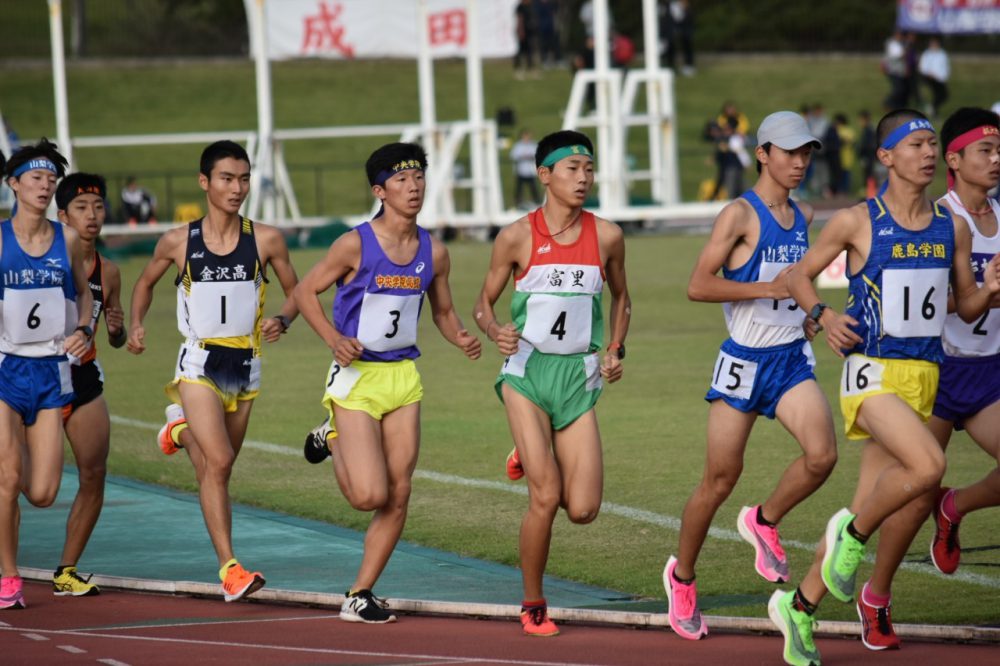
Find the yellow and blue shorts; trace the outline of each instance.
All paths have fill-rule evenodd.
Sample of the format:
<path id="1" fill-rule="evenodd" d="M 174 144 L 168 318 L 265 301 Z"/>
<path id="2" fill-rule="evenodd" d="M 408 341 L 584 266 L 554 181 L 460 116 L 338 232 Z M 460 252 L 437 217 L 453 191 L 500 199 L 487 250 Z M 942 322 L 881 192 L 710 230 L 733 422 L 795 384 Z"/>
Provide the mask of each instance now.
<path id="1" fill-rule="evenodd" d="M 405 406 L 422 400 L 423 392 L 420 375 L 413 360 L 405 359 L 398 361 L 384 362 L 355 360 L 348 366 L 341 367 L 334 359 L 326 376 L 326 385 L 322 401 L 329 414 L 330 438 L 337 436 L 334 413 L 334 405 L 351 410 L 361 411 L 380 421 L 384 415 Z"/>
<path id="2" fill-rule="evenodd" d="M 181 404 L 178 386 L 182 382 L 207 386 L 218 395 L 226 412 L 236 412 L 239 402 L 254 400 L 260 393 L 261 359 L 252 349 L 228 347 L 187 341 L 180 348 L 173 381 L 165 387 L 166 394 L 174 403 Z"/>
<path id="3" fill-rule="evenodd" d="M 870 438 L 871 434 L 865 431 L 856 423 L 859 410 L 865 399 L 878 394 L 894 394 L 910 406 L 925 423 L 929 420 L 935 400 L 939 377 L 939 369 L 936 363 L 924 360 L 875 358 L 859 354 L 851 354 L 845 359 L 840 385 L 840 404 L 845 424 L 845 432 L 849 440 L 861 440 Z"/>

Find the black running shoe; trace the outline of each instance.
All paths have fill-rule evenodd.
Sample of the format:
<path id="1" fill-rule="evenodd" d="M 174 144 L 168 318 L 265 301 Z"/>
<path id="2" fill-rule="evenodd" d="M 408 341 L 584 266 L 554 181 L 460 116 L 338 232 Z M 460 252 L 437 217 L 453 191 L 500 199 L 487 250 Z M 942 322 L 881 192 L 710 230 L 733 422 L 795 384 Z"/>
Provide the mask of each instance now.
<path id="1" fill-rule="evenodd" d="M 329 426 L 329 420 L 325 419 L 322 423 L 308 433 L 306 437 L 303 450 L 305 459 L 310 463 L 314 464 L 318 464 L 322 462 L 327 458 L 331 456 L 331 452 L 327 444 L 327 437 L 331 430 Z"/>
<path id="2" fill-rule="evenodd" d="M 377 597 L 367 588 L 348 595 L 342 605 L 340 613 L 340 619 L 351 622 L 372 623 L 388 623 L 396 621 L 396 616 L 388 609 L 386 601 Z"/>

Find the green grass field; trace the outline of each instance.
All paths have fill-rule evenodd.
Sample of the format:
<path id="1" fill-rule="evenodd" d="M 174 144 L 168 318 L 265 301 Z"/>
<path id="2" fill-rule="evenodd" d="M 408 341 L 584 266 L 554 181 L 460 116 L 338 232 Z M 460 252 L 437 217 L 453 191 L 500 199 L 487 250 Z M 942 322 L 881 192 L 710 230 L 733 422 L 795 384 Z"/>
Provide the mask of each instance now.
<path id="1" fill-rule="evenodd" d="M 558 518 L 549 573 L 659 600 L 649 608 L 663 608 L 660 572 L 677 539 L 676 519 L 702 471 L 706 407 L 702 398 L 724 329 L 720 307 L 686 301 L 686 280 L 703 238 L 634 236 L 628 239 L 628 265 L 634 309 L 625 379 L 607 390 L 598 408 L 605 445 L 605 501 L 618 506 L 585 528 Z M 250 129 L 255 125 L 252 65 L 241 62 L 163 65 L 74 65 L 70 69 L 71 122 L 76 135 Z M 769 111 L 819 101 L 831 112 L 871 108 L 876 115 L 886 87 L 874 57 L 813 57 L 703 59 L 697 77 L 677 81 L 682 191 L 690 199 L 699 181 L 715 174 L 700 129 L 731 98 L 757 123 Z M 421 367 L 426 391 L 420 473 L 435 472 L 473 480 L 505 482 L 502 463 L 511 443 L 502 409 L 491 387 L 501 359 L 493 350 L 473 364 L 441 340 L 428 320 L 423 322 Z M 275 112 L 279 128 L 417 120 L 416 65 L 406 62 L 301 63 L 275 65 Z M 516 565 L 517 530 L 526 499 L 508 492 L 435 480 L 418 476 L 405 538 L 425 545 Z M 963 526 L 966 578 L 949 580 L 923 572 L 901 572 L 893 606 L 897 622 L 996 623 L 1000 597 L 1000 562 L 995 511 L 969 515 Z M 322 416 L 319 399 L 330 354 L 301 321 L 279 344 L 266 350 L 263 393 L 256 406 L 248 437 L 298 450 L 304 435 Z M 329 466 L 311 467 L 300 459 L 250 449 L 241 454 L 231 486 L 235 500 L 364 530 L 369 516 L 354 512 L 338 494 Z M 174 294 L 164 279 L 147 322 L 149 351 L 139 359 L 101 345 L 112 414 L 153 424 L 162 420 L 163 386 L 172 375 L 179 339 L 174 320 Z M 753 573 L 751 548 L 742 542 L 710 537 L 698 567 L 701 602 L 707 613 L 763 615 L 771 588 Z M 565 72 L 549 71 L 538 81 L 514 82 L 508 62 L 486 65 L 487 114 L 506 104 L 516 108 L 520 123 L 540 133 L 558 128 L 571 81 Z M 842 442 L 839 465 L 826 485 L 783 521 L 782 534 L 789 546 L 794 579 L 803 575 L 827 517 L 850 500 L 859 461 L 855 446 Z M 368 207 L 361 166 L 374 141 L 351 144 L 324 142 L 289 146 L 289 166 L 318 164 L 338 172 L 323 184 L 329 214 L 357 213 Z M 740 506 L 761 501 L 798 448 L 776 423 L 760 421 L 751 441 L 742 481 L 717 516 L 716 526 L 733 535 Z M 177 197 L 202 202 L 195 178 L 198 147 L 174 146 L 156 149 L 80 150 L 78 168 L 116 174 L 170 171 L 191 175 L 178 183 Z M 115 425 L 110 472 L 193 491 L 193 470 L 183 458 L 166 459 L 159 453 L 148 428 Z M 45 68 L 20 68 L 4 66 L 2 111 L 23 137 L 53 135 L 52 83 Z M 998 59 L 955 61 L 950 112 L 960 104 L 993 104 L 1000 80 Z M 490 249 L 481 243 L 452 244 L 454 298 L 466 320 L 484 274 Z M 447 62 L 437 65 L 439 117 L 457 120 L 464 112 L 464 75 L 461 63 Z M 952 445 L 946 482 L 959 485 L 976 479 L 994 464 L 962 435 Z M 822 344 L 817 346 L 820 380 L 829 397 L 834 397 L 840 366 Z M 854 619 L 854 608 L 829 600 L 820 615 L 825 619 Z M 927 562 L 928 529 L 924 528 L 907 559 Z M 136 257 L 122 265 L 127 294 L 144 261 Z M 304 250 L 293 255 L 299 273 L 304 273 L 320 253 Z M 302 186 L 303 206 L 317 205 Z M 833 293 L 827 302 L 843 304 L 843 293 Z M 274 292 L 268 313 L 278 308 Z"/>
<path id="2" fill-rule="evenodd" d="M 646 597 L 662 599 L 660 571 L 678 536 L 666 517 L 677 517 L 700 475 L 707 408 L 702 398 L 724 329 L 719 306 L 689 303 L 685 296 L 686 275 L 703 238 L 634 236 L 628 239 L 628 268 L 634 309 L 624 381 L 606 389 L 598 408 L 605 449 L 605 502 L 620 506 L 586 527 L 572 526 L 562 516 L 557 520 L 549 571 L 553 574 Z M 421 330 L 421 369 L 425 386 L 422 450 L 418 470 L 482 481 L 505 482 L 502 462 L 511 445 L 503 410 L 491 388 L 501 357 L 492 348 L 474 363 L 442 340 L 426 317 Z M 438 548 L 515 565 L 518 525 L 527 500 L 507 492 L 434 480 L 417 477 L 405 539 Z M 320 397 L 330 354 L 301 320 L 281 342 L 266 349 L 263 393 L 256 403 L 248 437 L 299 450 L 305 432 L 321 419 Z M 989 585 L 948 580 L 925 572 L 902 572 L 895 593 L 898 622 L 994 622 L 1000 586 L 995 512 L 979 512 L 963 522 L 963 542 L 969 550 L 961 571 L 986 580 Z M 353 511 L 338 493 L 329 465 L 312 467 L 299 458 L 249 449 L 240 456 L 231 486 L 234 500 L 364 530 L 369 516 Z M 174 290 L 166 278 L 159 286 L 147 323 L 149 351 L 139 358 L 102 346 L 101 357 L 108 377 L 107 396 L 112 414 L 155 424 L 162 420 L 163 385 L 172 375 L 179 337 L 174 324 Z M 699 587 L 706 612 L 762 615 L 771 588 L 753 573 L 751 548 L 742 542 L 709 538 L 699 565 Z M 788 547 L 794 576 L 803 574 L 812 556 L 806 546 L 818 540 L 827 517 L 850 500 L 858 464 L 857 447 L 841 441 L 840 462 L 827 484 L 783 521 L 783 538 L 803 545 Z M 740 506 L 761 501 L 799 448 L 776 423 L 761 420 L 751 440 L 742 481 L 717 515 L 716 526 L 733 533 Z M 163 458 L 149 429 L 115 425 L 110 466 L 112 473 L 194 491 L 193 470 L 183 457 Z M 488 261 L 488 245 L 458 242 L 452 245 L 454 298 L 466 320 Z M 947 483 L 973 481 L 992 465 L 985 455 L 962 435 L 952 445 Z M 833 399 L 840 369 L 833 354 L 817 344 L 821 383 Z M 924 528 L 907 560 L 926 563 L 929 531 Z M 850 620 L 854 608 L 830 601 L 821 616 Z M 294 261 L 301 274 L 320 254 L 315 251 L 295 252 Z M 124 278 L 130 285 L 144 262 L 137 258 L 124 263 Z M 830 303 L 843 303 L 843 293 L 829 293 Z M 267 312 L 276 311 L 278 298 L 273 294 Z"/>

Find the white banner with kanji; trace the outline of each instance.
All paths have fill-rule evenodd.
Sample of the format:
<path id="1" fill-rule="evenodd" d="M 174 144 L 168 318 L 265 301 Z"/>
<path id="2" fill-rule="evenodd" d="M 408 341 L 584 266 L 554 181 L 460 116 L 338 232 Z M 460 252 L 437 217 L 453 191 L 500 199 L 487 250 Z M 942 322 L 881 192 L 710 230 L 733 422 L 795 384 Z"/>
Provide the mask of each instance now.
<path id="1" fill-rule="evenodd" d="M 369 58 L 417 58 L 419 45 L 417 0 L 267 0 L 265 7 L 269 58 L 275 60 L 310 57 L 340 59 Z M 464 57 L 472 26 L 467 22 L 467 0 L 426 0 L 428 9 L 429 44 L 433 57 Z M 517 51 L 515 13 L 518 0 L 479 0 L 477 7 L 480 56 L 487 58 L 511 56 Z"/>

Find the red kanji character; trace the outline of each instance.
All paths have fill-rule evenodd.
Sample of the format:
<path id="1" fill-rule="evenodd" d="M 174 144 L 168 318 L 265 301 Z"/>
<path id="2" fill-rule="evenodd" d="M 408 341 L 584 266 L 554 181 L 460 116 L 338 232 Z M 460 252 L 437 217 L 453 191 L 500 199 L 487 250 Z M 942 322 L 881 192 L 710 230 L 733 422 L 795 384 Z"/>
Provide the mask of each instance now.
<path id="1" fill-rule="evenodd" d="M 301 52 L 319 52 L 331 50 L 337 51 L 349 58 L 353 58 L 354 52 L 353 47 L 343 42 L 345 28 L 337 23 L 343 8 L 339 3 L 330 6 L 325 2 L 319 2 L 319 14 L 312 16 L 306 16 L 304 20 L 304 35 Z"/>

